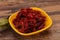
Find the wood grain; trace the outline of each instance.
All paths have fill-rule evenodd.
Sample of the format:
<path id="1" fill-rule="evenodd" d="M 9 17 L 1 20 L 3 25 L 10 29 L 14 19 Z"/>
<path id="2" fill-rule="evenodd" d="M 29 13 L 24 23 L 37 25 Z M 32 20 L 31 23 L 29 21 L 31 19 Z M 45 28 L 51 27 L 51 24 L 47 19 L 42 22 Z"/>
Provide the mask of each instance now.
<path id="1" fill-rule="evenodd" d="M 0 32 L 0 40 L 60 40 L 60 0 L 36 0 L 38 1 L 34 0 L 28 0 L 30 1 L 26 0 L 17 0 L 19 1 L 11 0 L 10 1 L 8 0 L 6 1 L 1 1 L 0 4 L 0 18 L 3 17 L 7 17 L 13 13 L 17 11 L 21 8 L 26 7 L 37 7 L 41 8 L 47 12 L 47 13 L 51 18 L 53 22 L 53 23 L 50 29 L 38 34 L 31 36 L 26 37 L 19 35 L 14 31 L 13 32 L 12 28 L 9 28 L 4 31 Z"/>

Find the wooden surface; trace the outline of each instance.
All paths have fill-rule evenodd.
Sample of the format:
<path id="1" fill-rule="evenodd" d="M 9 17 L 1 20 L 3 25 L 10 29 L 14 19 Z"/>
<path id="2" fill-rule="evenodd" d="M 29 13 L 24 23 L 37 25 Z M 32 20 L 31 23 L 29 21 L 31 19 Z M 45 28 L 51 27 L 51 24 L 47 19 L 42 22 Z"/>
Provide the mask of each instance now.
<path id="1" fill-rule="evenodd" d="M 0 32 L 0 40 L 60 40 L 60 0 L 48 0 L 50 1 L 46 0 L 17 0 L 19 1 L 13 0 L 2 0 L 4 1 L 1 0 L 0 3 L 0 18 L 3 17 L 7 17 L 13 13 L 17 11 L 21 8 L 26 7 L 37 7 L 41 8 L 46 11 L 48 15 L 52 18 L 53 22 L 53 23 L 50 29 L 38 34 L 31 36 L 26 37 L 19 35 L 10 28 L 9 28 L 4 31 Z"/>

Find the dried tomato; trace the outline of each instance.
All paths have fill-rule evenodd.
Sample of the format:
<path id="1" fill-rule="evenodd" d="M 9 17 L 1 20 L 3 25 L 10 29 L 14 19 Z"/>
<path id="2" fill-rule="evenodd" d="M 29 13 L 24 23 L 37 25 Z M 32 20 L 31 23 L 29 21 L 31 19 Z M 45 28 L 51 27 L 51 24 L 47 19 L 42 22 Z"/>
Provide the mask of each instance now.
<path id="1" fill-rule="evenodd" d="M 19 13 L 18 13 L 16 17 L 13 21 L 13 25 L 14 24 L 16 29 L 21 32 L 23 33 L 27 33 L 34 32 L 43 28 L 44 28 L 45 24 L 45 21 L 46 17 L 42 15 L 40 11 L 34 10 L 30 8 L 25 8 L 21 9 Z"/>

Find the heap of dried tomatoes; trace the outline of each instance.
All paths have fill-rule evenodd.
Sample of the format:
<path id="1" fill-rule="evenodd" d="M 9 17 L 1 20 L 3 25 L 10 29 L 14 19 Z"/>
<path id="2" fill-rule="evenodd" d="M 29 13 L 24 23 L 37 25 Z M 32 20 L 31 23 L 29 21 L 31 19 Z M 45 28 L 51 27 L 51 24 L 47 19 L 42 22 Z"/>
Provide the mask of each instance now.
<path id="1" fill-rule="evenodd" d="M 34 32 L 43 28 L 44 28 L 45 24 L 44 25 L 45 19 L 46 17 L 42 15 L 40 11 L 34 10 L 30 8 L 22 8 L 19 13 L 18 13 L 16 17 L 13 21 L 13 25 L 14 24 L 16 29 L 19 29 L 17 30 L 23 33 L 27 33 Z"/>

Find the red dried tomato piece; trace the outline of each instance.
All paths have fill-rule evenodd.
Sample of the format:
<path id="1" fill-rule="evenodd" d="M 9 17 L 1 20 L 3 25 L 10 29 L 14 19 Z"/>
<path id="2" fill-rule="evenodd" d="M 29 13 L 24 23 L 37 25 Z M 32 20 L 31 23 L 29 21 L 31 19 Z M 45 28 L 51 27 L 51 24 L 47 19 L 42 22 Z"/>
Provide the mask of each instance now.
<path id="1" fill-rule="evenodd" d="M 40 11 L 34 10 L 30 8 L 24 8 L 22 9 L 21 9 L 19 13 L 18 13 L 16 17 L 13 21 L 14 24 L 16 29 L 21 32 L 23 33 L 27 33 L 34 32 L 43 28 L 44 28 L 45 24 L 44 25 L 46 17 L 42 15 Z"/>

